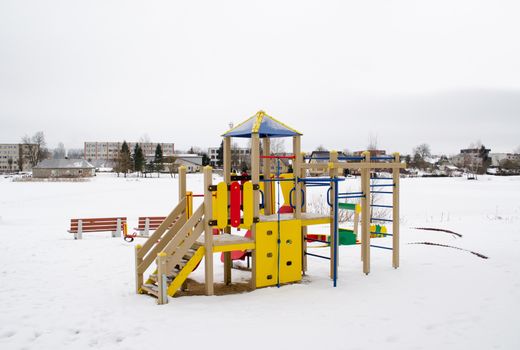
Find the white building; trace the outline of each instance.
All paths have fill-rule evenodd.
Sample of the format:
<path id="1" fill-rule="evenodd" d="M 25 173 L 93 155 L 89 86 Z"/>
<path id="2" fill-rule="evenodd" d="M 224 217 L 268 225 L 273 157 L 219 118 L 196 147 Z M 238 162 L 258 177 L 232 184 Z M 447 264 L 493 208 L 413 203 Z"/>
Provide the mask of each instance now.
<path id="1" fill-rule="evenodd" d="M 0 144 L 0 172 L 23 171 L 27 171 L 31 170 L 31 165 L 28 159 L 29 151 L 30 153 L 32 148 L 33 152 L 38 152 L 38 145 L 34 144 L 29 145 L 27 144 Z"/>
<path id="2" fill-rule="evenodd" d="M 231 167 L 240 170 L 242 163 L 246 163 L 249 169 L 250 163 L 250 148 L 244 147 L 238 147 L 232 146 L 231 151 Z M 208 156 L 210 160 L 210 165 L 213 167 L 218 167 L 218 153 L 219 147 L 209 147 L 208 150 Z"/>
<path id="3" fill-rule="evenodd" d="M 123 142 L 84 142 L 84 159 L 89 161 L 102 160 L 108 160 L 112 161 L 116 160 L 121 149 Z M 157 145 L 157 143 L 148 142 L 138 143 L 142 149 L 145 156 L 154 156 Z M 163 153 L 163 157 L 174 156 L 174 143 L 160 143 Z M 127 143 L 132 154 L 136 144 L 135 142 L 127 142 Z"/>
<path id="4" fill-rule="evenodd" d="M 496 167 L 500 167 L 501 163 L 507 160 L 514 162 L 520 162 L 520 154 L 512 153 L 490 153 L 489 156 L 490 157 L 492 161 L 491 166 Z"/>

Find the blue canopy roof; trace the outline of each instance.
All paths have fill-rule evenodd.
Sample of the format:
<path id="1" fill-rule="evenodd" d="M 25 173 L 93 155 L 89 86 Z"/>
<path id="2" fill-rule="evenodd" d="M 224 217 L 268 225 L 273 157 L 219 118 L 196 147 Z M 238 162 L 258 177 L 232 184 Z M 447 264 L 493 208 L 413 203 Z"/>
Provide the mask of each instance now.
<path id="1" fill-rule="evenodd" d="M 289 137 L 297 135 L 302 135 L 301 133 L 268 115 L 264 111 L 260 111 L 245 121 L 223 134 L 224 137 L 235 137 L 250 138 L 253 133 L 258 133 L 260 137 L 269 137 L 273 138 L 278 137 Z"/>

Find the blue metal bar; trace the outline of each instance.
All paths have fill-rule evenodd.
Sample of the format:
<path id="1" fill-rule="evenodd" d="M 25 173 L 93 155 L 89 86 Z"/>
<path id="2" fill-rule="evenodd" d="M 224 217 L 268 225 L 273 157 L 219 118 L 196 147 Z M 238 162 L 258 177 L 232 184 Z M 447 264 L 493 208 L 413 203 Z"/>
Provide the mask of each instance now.
<path id="1" fill-rule="evenodd" d="M 371 221 L 380 221 L 393 222 L 393 220 L 389 219 L 375 218 L 371 218 Z"/>
<path id="2" fill-rule="evenodd" d="M 289 195 L 289 199 L 290 205 L 294 210 L 296 207 L 294 204 L 293 206 L 292 195 L 295 190 L 295 187 L 293 187 L 290 192 Z M 302 202 L 301 206 L 303 209 L 305 202 L 305 192 L 303 188 L 301 189 L 302 197 Z"/>
<path id="3" fill-rule="evenodd" d="M 341 193 L 338 193 L 338 195 L 354 195 L 363 194 L 363 192 L 345 192 Z"/>
<path id="4" fill-rule="evenodd" d="M 369 232 L 372 234 L 378 234 L 388 236 L 393 236 L 393 234 L 378 232 Z"/>
<path id="5" fill-rule="evenodd" d="M 308 187 L 330 187 L 330 184 L 326 183 L 310 183 L 308 182 L 304 184 Z"/>
<path id="6" fill-rule="evenodd" d="M 385 180 L 389 181 L 394 179 L 390 177 L 377 177 L 369 179 L 372 181 L 381 180 Z"/>
<path id="7" fill-rule="evenodd" d="M 337 158 L 339 159 L 337 160 L 364 160 L 365 158 L 366 157 L 356 156 L 341 156 Z"/>
<path id="8" fill-rule="evenodd" d="M 393 250 L 393 248 L 381 246 L 375 245 L 370 245 L 370 247 L 384 249 L 389 250 Z"/>
<path id="9" fill-rule="evenodd" d="M 334 182 L 334 192 L 335 196 L 334 203 L 334 240 L 333 255 L 334 259 L 333 278 L 333 284 L 335 288 L 337 285 L 337 277 L 338 261 L 337 257 L 338 251 L 338 215 L 338 182 Z"/>
<path id="10" fill-rule="evenodd" d="M 371 157 L 370 160 L 393 160 L 396 158 L 393 156 L 374 156 L 376 157 Z"/>
<path id="11" fill-rule="evenodd" d="M 330 160 L 330 157 L 317 157 L 307 156 L 305 157 L 304 158 L 304 159 L 309 160 Z"/>
<path id="12" fill-rule="evenodd" d="M 393 187 L 396 185 L 394 184 L 371 184 L 370 187 Z"/>
<path id="13" fill-rule="evenodd" d="M 308 255 L 316 257 L 325 259 L 330 260 L 330 257 L 322 256 L 317 254 L 313 254 L 311 253 L 305 252 L 305 255 Z"/>
<path id="14" fill-rule="evenodd" d="M 382 208 L 393 208 L 393 206 L 391 205 L 377 205 L 374 204 L 370 205 L 371 207 Z"/>
<path id="15" fill-rule="evenodd" d="M 371 193 L 375 193 L 386 194 L 393 194 L 393 192 L 391 191 L 371 191 Z"/>
<path id="16" fill-rule="evenodd" d="M 357 195 L 353 196 L 340 196 L 337 198 L 342 199 L 350 199 L 361 198 L 365 198 L 365 195 Z"/>
<path id="17" fill-rule="evenodd" d="M 346 179 L 342 178 L 328 178 L 318 177 L 314 178 L 310 177 L 312 178 L 298 178 L 298 181 L 301 182 L 336 182 L 343 181 Z"/>
<path id="18" fill-rule="evenodd" d="M 258 181 L 263 182 L 278 182 L 291 181 L 295 181 L 295 179 L 263 179 Z"/>

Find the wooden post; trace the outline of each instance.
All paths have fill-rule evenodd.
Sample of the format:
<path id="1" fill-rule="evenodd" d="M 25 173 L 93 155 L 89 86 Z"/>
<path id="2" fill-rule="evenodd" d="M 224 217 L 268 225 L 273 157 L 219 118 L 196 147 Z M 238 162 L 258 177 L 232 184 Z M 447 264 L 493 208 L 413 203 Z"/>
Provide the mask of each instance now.
<path id="1" fill-rule="evenodd" d="M 225 137 L 223 144 L 223 172 L 224 182 L 229 186 L 231 182 L 231 137 Z M 224 252 L 224 283 L 227 285 L 231 284 L 231 277 L 232 279 L 231 270 L 232 266 L 231 253 L 229 252 Z M 224 232 L 229 233 L 231 229 L 230 226 L 224 227 Z M 229 197 L 228 198 L 228 204 L 229 202 Z M 229 191 L 227 195 L 229 196 Z"/>
<path id="2" fill-rule="evenodd" d="M 295 179 L 295 186 L 294 197 L 295 199 L 293 205 L 295 206 L 294 213 L 294 219 L 301 219 L 301 211 L 302 213 L 301 207 L 302 199 L 301 188 L 301 184 L 297 178 L 299 176 L 301 167 L 301 156 L 300 158 L 301 150 L 301 139 L 300 135 L 294 135 L 293 138 L 293 153 L 295 157 L 293 167 L 293 171 Z"/>
<path id="3" fill-rule="evenodd" d="M 361 183 L 362 191 L 364 196 L 361 201 L 362 211 L 362 223 L 361 227 L 362 235 L 362 248 L 363 268 L 363 272 L 368 275 L 370 271 L 370 194 L 370 168 L 361 169 Z M 362 154 L 364 157 L 363 163 L 370 163 L 370 152 L 366 151 Z"/>
<path id="4" fill-rule="evenodd" d="M 334 209 L 336 204 L 334 203 L 336 195 L 335 190 L 335 182 L 330 183 L 331 188 L 330 195 L 330 205 L 331 203 L 330 212 L 330 258 L 330 278 L 334 278 L 334 267 L 337 266 L 339 260 L 335 253 L 336 237 L 337 232 L 334 231 L 335 227 L 334 223 L 339 219 L 336 216 L 337 214 Z M 338 152 L 331 149 L 329 159 L 329 177 L 333 178 L 337 176 L 337 169 L 333 166 L 338 160 Z"/>
<path id="5" fill-rule="evenodd" d="M 251 179 L 253 186 L 257 185 L 259 184 L 260 160 L 260 142 L 258 133 L 253 133 L 251 140 Z M 251 286 L 253 289 L 256 288 L 256 248 L 252 252 L 251 282 Z M 259 191 L 254 191 L 253 196 L 253 217 L 259 217 Z M 256 225 L 254 222 L 251 227 L 252 239 L 256 242 Z M 265 203 L 265 197 L 264 200 Z"/>
<path id="6" fill-rule="evenodd" d="M 305 238 L 307 235 L 307 226 L 302 226 L 302 271 L 304 275 L 307 270 L 307 257 L 306 253 L 307 249 L 307 242 Z M 305 153 L 299 153 L 294 155 L 299 158 L 299 162 L 296 166 L 296 161 L 294 165 L 293 165 L 295 177 L 297 176 L 301 178 L 306 178 L 306 170 L 301 166 L 304 162 Z M 301 208 L 301 213 L 305 213 L 307 206 L 307 199 L 306 186 L 304 182 L 300 182 L 300 187 L 304 194 L 304 198 L 301 199 L 304 201 L 303 205 Z M 300 167 L 299 171 L 296 170 L 297 167 Z"/>
<path id="7" fill-rule="evenodd" d="M 142 247 L 142 245 L 138 244 L 135 247 L 135 267 L 136 293 L 139 294 L 140 292 L 141 287 L 143 284 L 143 274 L 138 272 L 138 266 L 143 262 L 143 258 L 139 258 L 139 252 Z"/>
<path id="8" fill-rule="evenodd" d="M 209 188 L 212 184 L 212 166 L 205 166 L 203 170 L 204 174 L 204 218 L 205 230 L 204 234 L 205 256 L 205 295 L 214 295 L 213 272 L 213 239 L 212 228 L 209 224 L 209 220 L 212 220 L 212 192 Z"/>
<path id="9" fill-rule="evenodd" d="M 179 202 L 186 197 L 186 167 L 181 165 L 178 169 L 179 179 L 178 184 L 179 188 L 178 190 L 179 198 Z"/>
<path id="10" fill-rule="evenodd" d="M 80 218 L 78 221 L 78 225 L 77 232 L 75 235 L 75 239 L 82 239 L 83 229 L 83 222 Z"/>
<path id="11" fill-rule="evenodd" d="M 157 303 L 160 305 L 168 303 L 167 286 L 166 274 L 167 256 L 166 252 L 162 252 L 158 254 L 156 261 L 158 269 L 157 270 L 157 275 L 158 295 L 158 299 Z"/>
<path id="12" fill-rule="evenodd" d="M 193 212 L 193 192 L 189 191 L 186 191 L 186 218 L 187 220 L 192 216 Z"/>
<path id="13" fill-rule="evenodd" d="M 392 264 L 394 268 L 399 268 L 399 234 L 400 236 L 399 227 L 400 214 L 399 210 L 400 200 L 399 202 L 400 186 L 400 168 L 393 168 L 393 181 L 394 185 L 393 192 L 393 211 L 392 220 L 393 226 L 392 233 L 393 243 L 392 245 L 393 249 Z M 400 153 L 394 153 L 395 163 L 400 163 Z"/>
<path id="14" fill-rule="evenodd" d="M 264 182 L 264 215 L 268 215 L 273 214 L 272 201 L 272 197 L 274 194 L 272 190 L 272 182 Z M 263 173 L 264 179 L 270 179 L 271 163 L 271 159 L 265 158 L 263 160 Z M 269 157 L 270 153 L 270 140 L 267 136 L 263 140 L 263 154 Z"/>

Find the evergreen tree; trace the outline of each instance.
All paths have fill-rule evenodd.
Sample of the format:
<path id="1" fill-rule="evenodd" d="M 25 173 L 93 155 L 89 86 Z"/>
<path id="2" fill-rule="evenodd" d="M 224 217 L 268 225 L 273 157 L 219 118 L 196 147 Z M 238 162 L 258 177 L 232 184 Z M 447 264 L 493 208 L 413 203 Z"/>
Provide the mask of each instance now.
<path id="1" fill-rule="evenodd" d="M 164 164 L 163 153 L 162 148 L 160 144 L 157 144 L 157 148 L 156 146 L 154 161 L 155 169 L 157 172 L 159 177 L 160 172 L 164 169 Z"/>
<path id="2" fill-rule="evenodd" d="M 145 158 L 142 149 L 137 143 L 134 149 L 133 161 L 134 169 L 135 171 L 142 172 L 145 164 Z"/>
<path id="3" fill-rule="evenodd" d="M 209 165 L 210 163 L 210 159 L 207 153 L 202 152 L 200 155 L 202 156 L 202 165 L 205 166 Z"/>
<path id="4" fill-rule="evenodd" d="M 223 141 L 222 141 L 220 146 L 217 152 L 217 165 L 218 167 L 222 167 L 223 165 Z"/>
<path id="5" fill-rule="evenodd" d="M 117 173 L 122 172 L 126 178 L 127 173 L 132 169 L 133 165 L 133 163 L 130 151 L 127 143 L 124 141 L 122 145 L 121 149 L 119 153 L 115 169 Z"/>

